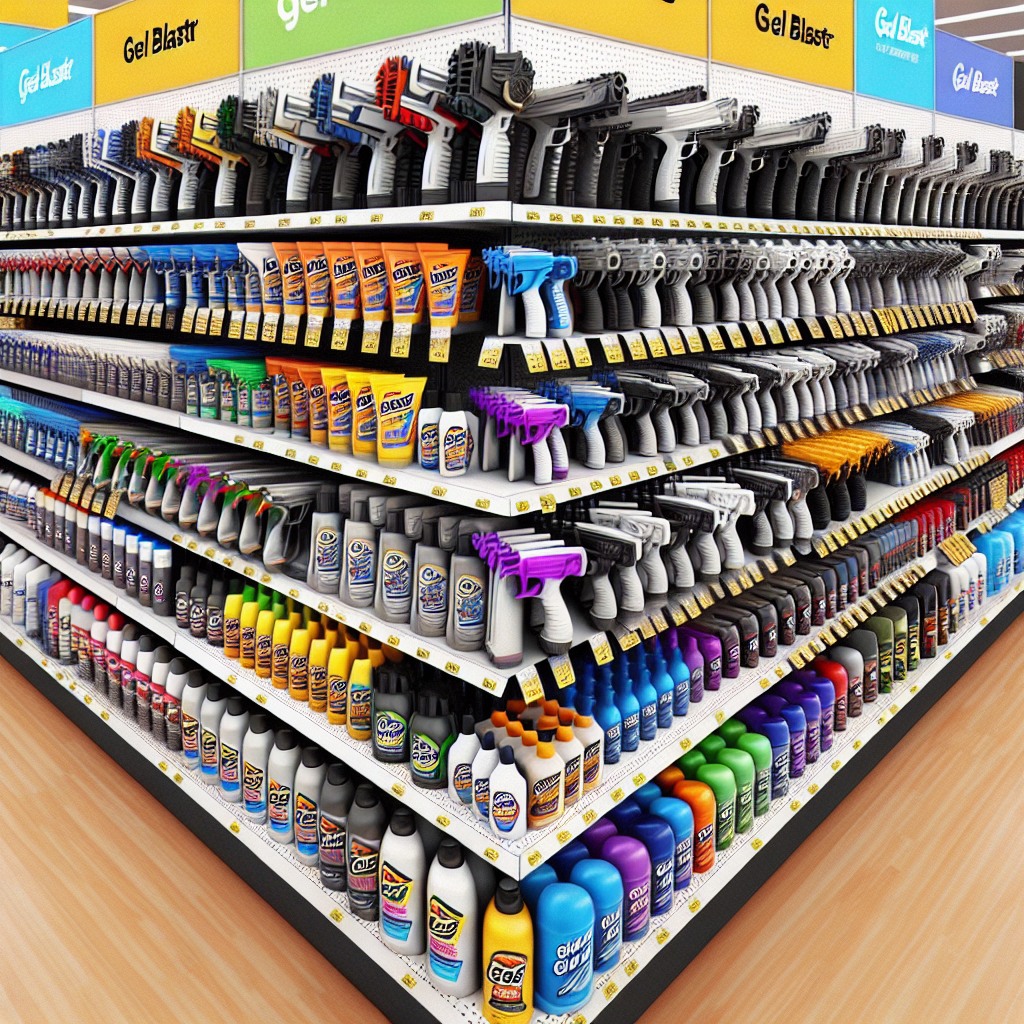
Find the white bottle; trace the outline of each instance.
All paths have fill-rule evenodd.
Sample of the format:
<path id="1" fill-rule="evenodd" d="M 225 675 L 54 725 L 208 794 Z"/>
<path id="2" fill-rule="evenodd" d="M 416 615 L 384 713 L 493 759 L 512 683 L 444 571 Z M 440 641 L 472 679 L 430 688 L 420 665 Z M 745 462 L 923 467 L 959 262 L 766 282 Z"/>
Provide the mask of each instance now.
<path id="1" fill-rule="evenodd" d="M 296 855 L 301 862 L 308 865 L 317 865 L 319 857 L 318 830 L 320 795 L 327 773 L 327 767 L 322 750 L 316 746 L 309 746 L 302 751 L 300 763 L 296 770 L 294 785 L 294 830 Z"/>
<path id="2" fill-rule="evenodd" d="M 223 797 L 230 802 L 240 802 L 242 781 L 242 749 L 249 722 L 249 714 L 245 698 L 234 694 L 228 700 L 226 710 L 220 722 L 220 766 L 220 781 Z"/>
<path id="3" fill-rule="evenodd" d="M 14 570 L 12 578 L 12 608 L 11 615 L 13 623 L 21 626 L 25 625 L 26 594 L 26 579 L 29 572 L 40 566 L 40 560 L 37 556 L 33 555 L 18 563 Z"/>
<path id="4" fill-rule="evenodd" d="M 526 777 L 526 765 L 528 761 L 533 760 L 536 756 L 539 739 L 538 733 L 534 730 L 525 730 L 521 742 L 515 750 L 515 762 L 519 771 Z"/>
<path id="5" fill-rule="evenodd" d="M 31 636 L 39 636 L 41 631 L 41 621 L 39 613 L 38 594 L 39 586 L 55 575 L 59 578 L 59 573 L 46 563 L 42 563 L 26 577 L 26 604 L 25 627 L 27 633 Z"/>
<path id="6" fill-rule="evenodd" d="M 294 781 L 301 754 L 296 733 L 287 727 L 277 731 L 274 746 L 268 758 L 267 775 L 268 834 L 274 841 L 284 844 L 291 843 L 294 833 Z"/>
<path id="7" fill-rule="evenodd" d="M 242 811 L 249 819 L 263 824 L 267 818 L 267 771 L 269 755 L 274 745 L 274 733 L 272 729 L 270 716 L 264 712 L 258 711 L 251 714 L 242 748 Z"/>
<path id="8" fill-rule="evenodd" d="M 448 750 L 448 793 L 451 800 L 457 804 L 467 806 L 472 803 L 473 786 L 472 777 L 473 762 L 480 749 L 480 743 L 475 730 L 475 722 L 472 715 L 466 714 L 463 718 L 462 731 Z"/>
<path id="9" fill-rule="evenodd" d="M 538 828 L 543 827 L 558 819 L 562 815 L 564 807 L 564 763 L 554 750 L 553 743 L 539 742 L 536 748 L 536 756 L 528 760 L 525 765 L 527 788 L 527 828 Z"/>
<path id="10" fill-rule="evenodd" d="M 174 658 L 170 663 L 165 684 L 164 707 L 165 729 L 165 742 L 171 751 L 182 751 L 182 707 L 184 695 L 189 676 L 188 662 L 182 658 Z M 101 625 L 106 627 L 105 623 L 97 623 L 94 627 L 94 631 Z"/>
<path id="11" fill-rule="evenodd" d="M 430 980 L 440 992 L 463 999 L 475 992 L 481 985 L 480 920 L 476 884 L 460 843 L 446 836 L 442 841 L 427 878 L 427 932 L 428 950 L 427 971 Z"/>
<path id="12" fill-rule="evenodd" d="M 603 773 L 605 736 L 604 730 L 590 715 L 576 714 L 573 725 L 575 736 L 583 746 L 582 773 L 582 792 L 586 794 L 597 788 L 601 784 Z"/>
<path id="13" fill-rule="evenodd" d="M 555 753 L 564 761 L 564 808 L 569 808 L 578 801 L 582 792 L 583 746 L 571 727 L 559 726 L 555 734 L 554 745 Z"/>
<path id="14" fill-rule="evenodd" d="M 440 449 L 438 437 L 439 423 L 442 412 L 438 399 L 438 393 L 434 392 L 423 392 L 421 407 L 417 419 L 417 458 L 422 468 L 437 471 L 439 467 Z"/>
<path id="15" fill-rule="evenodd" d="M 468 421 L 464 409 L 463 395 L 456 393 L 449 393 L 445 395 L 444 407 L 445 411 L 441 414 L 438 426 L 439 450 L 439 469 L 442 477 L 451 477 L 464 475 L 467 471 L 469 464 L 471 445 Z"/>
<path id="16" fill-rule="evenodd" d="M 322 485 L 317 494 L 317 505 L 311 527 L 311 547 L 307 575 L 307 585 L 320 593 L 338 595 L 340 583 L 342 535 L 341 517 L 338 511 L 338 493 L 335 485 Z"/>
<path id="17" fill-rule="evenodd" d="M 424 954 L 426 947 L 426 899 L 427 877 L 426 857 L 423 841 L 417 829 L 415 815 L 406 807 L 398 807 L 394 812 L 381 842 L 379 856 L 380 936 L 385 945 L 397 953 L 415 955 Z"/>
<path id="18" fill-rule="evenodd" d="M 227 707 L 228 699 L 225 686 L 216 681 L 209 684 L 205 699 L 200 709 L 199 722 L 200 726 L 199 749 L 199 762 L 203 781 L 219 787 L 220 767 L 219 750 L 221 720 Z"/>
<path id="19" fill-rule="evenodd" d="M 495 734 L 489 730 L 482 737 L 479 750 L 473 761 L 471 774 L 473 795 L 472 808 L 475 816 L 482 821 L 489 821 L 490 810 L 489 785 L 490 776 L 499 762 L 499 752 L 495 743 Z"/>
<path id="20" fill-rule="evenodd" d="M 16 565 L 28 558 L 28 552 L 23 549 L 19 548 L 0 563 L 0 614 L 7 616 L 11 615 L 13 599 L 13 578 Z"/>
<path id="21" fill-rule="evenodd" d="M 489 821 L 492 832 L 501 837 L 512 840 L 522 838 L 527 830 L 527 782 L 516 766 L 513 747 L 505 746 L 499 752 L 499 763 L 489 776 Z"/>

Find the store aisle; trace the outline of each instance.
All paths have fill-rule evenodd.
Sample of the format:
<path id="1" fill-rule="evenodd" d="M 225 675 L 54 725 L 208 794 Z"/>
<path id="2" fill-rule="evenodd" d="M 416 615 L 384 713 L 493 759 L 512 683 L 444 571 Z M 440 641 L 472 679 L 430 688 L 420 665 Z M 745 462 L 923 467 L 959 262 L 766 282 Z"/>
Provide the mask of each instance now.
<path id="1" fill-rule="evenodd" d="M 1023 616 L 773 877 L 652 1007 L 643 1024 L 669 1024 L 682 1018 L 734 1024 L 857 1024 L 917 1021 L 1007 1024 L 1024 1018 L 1024 853 L 1019 840 L 1024 811 L 1024 680 L 1020 662 L 1024 631 Z M 383 1016 L 215 856 L 17 674 L 0 661 L 0 811 L 7 826 L 0 835 L 0 1018 L 5 1024 L 218 1022 L 231 1019 L 260 1024 L 299 1020 L 383 1023 Z"/>

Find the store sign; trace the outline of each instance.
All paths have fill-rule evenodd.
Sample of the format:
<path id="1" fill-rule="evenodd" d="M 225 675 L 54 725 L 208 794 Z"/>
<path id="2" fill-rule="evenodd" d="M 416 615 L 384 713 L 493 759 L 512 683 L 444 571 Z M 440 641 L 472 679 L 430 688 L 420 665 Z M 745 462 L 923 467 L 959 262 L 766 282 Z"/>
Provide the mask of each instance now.
<path id="1" fill-rule="evenodd" d="M 934 21 L 932 0 L 857 0 L 856 41 L 856 89 L 860 93 L 931 109 L 934 98 Z"/>
<path id="2" fill-rule="evenodd" d="M 713 0 L 711 7 L 712 60 L 831 87 L 850 90 L 853 86 L 854 38 L 854 0 L 830 0 L 828 4 L 804 0 L 795 5 L 781 0 Z"/>
<path id="3" fill-rule="evenodd" d="M 707 0 L 685 0 L 681 3 L 667 3 L 663 0 L 633 0 L 625 17 L 622 0 L 511 0 L 512 16 L 528 18 L 636 43 L 700 57 L 707 56 Z"/>
<path id="4" fill-rule="evenodd" d="M 936 34 L 935 69 L 935 108 L 943 113 L 1013 127 L 1013 59 L 986 48 L 939 30 Z"/>
<path id="5" fill-rule="evenodd" d="M 95 103 L 101 104 L 184 86 L 237 73 L 239 69 L 239 0 L 134 0 L 96 15 L 92 20 L 95 24 Z"/>
<path id="6" fill-rule="evenodd" d="M 68 0 L 0 0 L 0 23 L 7 23 L 46 29 L 56 29 L 68 24 Z"/>
<path id="7" fill-rule="evenodd" d="M 368 4 L 362 0 L 246 0 L 244 7 L 244 65 L 246 69 L 277 64 L 429 30 L 448 25 L 503 13 L 502 0 L 377 0 Z M 208 0 L 201 7 L 210 6 Z"/>
<path id="8" fill-rule="evenodd" d="M 41 35 L 44 30 L 34 27 L 5 23 L 0 23 L 0 52 Z"/>
<path id="9" fill-rule="evenodd" d="M 83 19 L 55 31 L 43 33 L 26 42 L 0 53 L 0 123 L 6 126 L 89 107 L 92 103 L 93 79 L 93 42 L 92 19 Z"/>

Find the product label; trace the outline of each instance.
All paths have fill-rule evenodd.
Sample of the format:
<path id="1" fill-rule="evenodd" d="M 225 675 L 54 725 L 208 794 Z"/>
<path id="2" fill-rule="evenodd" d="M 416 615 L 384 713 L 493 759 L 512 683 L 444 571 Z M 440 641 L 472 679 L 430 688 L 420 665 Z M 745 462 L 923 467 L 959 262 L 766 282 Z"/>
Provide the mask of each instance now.
<path id="1" fill-rule="evenodd" d="M 753 784 L 741 786 L 737 791 L 737 798 L 736 815 L 737 821 L 740 826 L 744 826 L 748 825 L 751 819 L 753 811 Z"/>
<path id="2" fill-rule="evenodd" d="M 716 845 L 721 848 L 729 843 L 734 836 L 734 825 L 735 801 L 726 801 L 718 804 L 717 811 L 716 834 L 717 838 Z"/>
<path id="3" fill-rule="evenodd" d="M 329 675 L 328 680 L 328 713 L 343 717 L 347 717 L 347 702 L 348 686 L 347 681 L 342 675 Z"/>
<path id="4" fill-rule="evenodd" d="M 318 808 L 316 802 L 303 793 L 297 793 L 295 799 L 294 825 L 296 849 L 304 855 L 315 855 L 318 850 L 318 835 L 317 830 Z"/>
<path id="5" fill-rule="evenodd" d="M 416 413 L 415 404 L 415 395 L 410 391 L 388 390 L 381 397 L 378 409 L 378 446 L 388 450 L 400 449 L 409 445 L 412 439 Z"/>
<path id="6" fill-rule="evenodd" d="M 186 713 L 182 712 L 181 718 L 182 732 L 182 751 L 187 760 L 196 760 L 199 756 L 199 721 Z"/>
<path id="7" fill-rule="evenodd" d="M 806 766 L 806 755 L 805 736 L 804 732 L 797 731 L 791 734 L 789 755 L 790 771 L 790 776 L 795 777 L 801 776 Z"/>
<path id="8" fill-rule="evenodd" d="M 562 773 L 558 772 L 536 781 L 531 788 L 529 796 L 528 816 L 531 826 L 544 823 L 547 819 L 555 816 L 559 813 L 563 788 L 563 778 Z"/>
<path id="9" fill-rule="evenodd" d="M 494 825 L 499 832 L 506 833 L 510 832 L 515 828 L 522 810 L 518 801 L 512 793 L 504 790 L 494 792 L 490 807 L 490 815 Z"/>
<path id="10" fill-rule="evenodd" d="M 621 907 L 617 907 L 614 911 L 601 917 L 598 923 L 597 931 L 598 935 L 597 944 L 594 950 L 594 971 L 599 973 L 607 969 L 617 957 L 621 944 L 621 933 L 622 929 L 621 914 Z"/>
<path id="11" fill-rule="evenodd" d="M 268 633 L 261 633 L 256 635 L 256 641 L 255 660 L 256 668 L 262 672 L 271 673 L 273 661 L 272 636 Z"/>
<path id="12" fill-rule="evenodd" d="M 351 730 L 369 732 L 371 727 L 371 706 L 372 690 L 363 684 L 349 687 L 348 723 Z"/>
<path id="13" fill-rule="evenodd" d="M 640 735 L 640 714 L 637 712 L 626 716 L 623 720 L 622 727 L 622 749 L 629 751 L 636 749 Z"/>
<path id="14" fill-rule="evenodd" d="M 266 802 L 263 790 L 265 782 L 265 773 L 264 769 L 245 761 L 242 770 L 242 793 L 244 809 L 251 814 L 260 815 L 266 811 Z"/>
<path id="15" fill-rule="evenodd" d="M 588 745 L 584 748 L 582 778 L 584 792 L 588 792 L 597 784 L 601 770 L 601 742 L 598 740 Z"/>
<path id="16" fill-rule="evenodd" d="M 462 961 L 458 947 L 462 929 L 465 922 L 465 916 L 435 895 L 431 895 L 429 900 L 428 917 L 428 947 L 431 969 L 439 978 L 452 983 L 457 981 L 461 972 Z"/>
<path id="17" fill-rule="evenodd" d="M 657 862 L 654 866 L 654 885 L 652 913 L 656 915 L 666 913 L 671 906 L 674 881 L 674 856 Z"/>
<path id="18" fill-rule="evenodd" d="M 520 1014 L 526 1012 L 526 1003 L 523 997 L 523 984 L 529 958 L 524 954 L 505 951 L 500 951 L 492 954 L 485 971 L 485 980 L 491 987 L 487 997 L 487 1004 L 495 1014 L 495 1019 L 500 1020 L 500 1014 Z"/>
<path id="19" fill-rule="evenodd" d="M 287 688 L 288 682 L 288 670 L 290 654 L 289 645 L 285 643 L 279 643 L 273 646 L 272 659 L 272 681 L 274 686 L 283 689 Z"/>
<path id="20" fill-rule="evenodd" d="M 407 721 L 395 711 L 386 710 L 374 712 L 374 744 L 380 752 L 396 754 L 402 751 L 405 745 L 407 730 Z"/>
<path id="21" fill-rule="evenodd" d="M 407 602 L 411 600 L 412 592 L 412 567 L 410 557 L 403 549 L 386 549 L 383 554 L 382 565 L 382 580 L 384 601 Z"/>
<path id="22" fill-rule="evenodd" d="M 715 844 L 715 824 L 711 822 L 699 829 L 696 834 L 694 850 L 693 869 L 696 873 L 705 872 L 710 869 L 714 862 Z"/>
<path id="23" fill-rule="evenodd" d="M 349 836 L 347 865 L 349 898 L 352 908 L 367 911 L 376 909 L 378 898 L 378 878 L 379 840 L 363 839 Z"/>
<path id="24" fill-rule="evenodd" d="M 759 816 L 767 812 L 770 803 L 771 767 L 756 771 L 754 786 L 754 813 Z"/>
<path id="25" fill-rule="evenodd" d="M 309 701 L 311 705 L 315 704 L 322 708 L 326 703 L 328 695 L 327 667 L 323 665 L 309 664 L 308 669 L 309 691 Z"/>
<path id="26" fill-rule="evenodd" d="M 225 617 L 224 622 L 224 647 L 226 653 L 231 651 L 238 652 L 240 648 L 240 619 L 233 617 Z"/>
<path id="27" fill-rule="evenodd" d="M 469 574 L 462 574 L 456 578 L 454 592 L 456 629 L 467 630 L 474 629 L 483 625 L 484 619 L 484 591 L 483 582 L 480 577 Z"/>
<path id="28" fill-rule="evenodd" d="M 237 791 L 240 785 L 239 770 L 240 755 L 238 750 L 221 741 L 220 756 L 220 770 L 222 787 L 226 791 Z"/>
<path id="29" fill-rule="evenodd" d="M 240 643 L 241 657 L 246 661 L 255 663 L 256 631 L 255 626 L 246 626 L 241 628 L 240 633 L 241 638 Z"/>
<path id="30" fill-rule="evenodd" d="M 455 766 L 452 775 L 452 780 L 454 788 L 461 802 L 465 804 L 470 804 L 472 797 L 472 767 L 470 762 L 463 762 Z"/>
<path id="31" fill-rule="evenodd" d="M 308 655 L 292 654 L 290 658 L 289 667 L 289 688 L 297 693 L 308 691 L 309 680 L 308 669 Z"/>
<path id="32" fill-rule="evenodd" d="M 292 826 L 289 813 L 289 807 L 292 792 L 291 788 L 275 779 L 269 779 L 267 795 L 269 826 L 272 831 L 286 834 Z"/>
<path id="33" fill-rule="evenodd" d="M 343 881 L 347 874 L 346 863 L 346 831 L 345 824 L 336 821 L 321 812 L 319 818 L 319 856 L 321 867 L 329 866 L 333 875 L 340 874 Z"/>
<path id="34" fill-rule="evenodd" d="M 404 875 L 388 862 L 382 862 L 380 870 L 380 905 L 381 927 L 385 934 L 399 942 L 407 939 L 412 926 L 412 910 L 410 904 L 414 883 L 412 878 Z"/>
<path id="35" fill-rule="evenodd" d="M 451 425 L 445 432 L 443 440 L 443 456 L 446 469 L 450 472 L 456 472 L 467 468 L 468 460 L 468 439 L 469 433 L 467 427 L 459 425 Z"/>
<path id="36" fill-rule="evenodd" d="M 420 567 L 418 579 L 418 597 L 419 611 L 421 615 L 444 615 L 447 611 L 447 587 L 448 579 L 446 571 L 441 566 L 425 564 Z"/>
<path id="37" fill-rule="evenodd" d="M 772 769 L 772 799 L 783 796 L 788 792 L 789 772 L 789 747 L 781 747 L 773 754 Z"/>
<path id="38" fill-rule="evenodd" d="M 209 643 L 214 646 L 219 646 L 223 641 L 223 623 L 222 610 L 215 606 L 211 606 L 208 610 L 206 625 L 206 636 Z"/>
<path id="39" fill-rule="evenodd" d="M 422 467 L 426 469 L 437 469 L 439 465 L 439 438 L 438 423 L 425 424 L 419 431 L 420 462 Z"/>
<path id="40" fill-rule="evenodd" d="M 573 803 L 580 797 L 581 771 L 581 756 L 576 756 L 566 761 L 565 766 L 564 800 L 565 804 Z"/>
<path id="41" fill-rule="evenodd" d="M 329 432 L 332 438 L 351 438 L 352 430 L 352 417 L 351 394 L 346 381 L 333 384 L 328 395 L 329 409 Z"/>
<path id="42" fill-rule="evenodd" d="M 692 875 L 692 866 L 693 844 L 691 836 L 686 836 L 676 844 L 674 855 L 674 889 L 684 889 L 690 882 Z"/>
<path id="43" fill-rule="evenodd" d="M 588 928 L 576 937 L 558 946 L 556 950 L 556 957 L 552 970 L 556 977 L 562 979 L 556 993 L 557 999 L 570 999 L 574 996 L 588 992 L 592 983 L 593 969 L 593 928 Z"/>
<path id="44" fill-rule="evenodd" d="M 477 810 L 482 817 L 486 820 L 489 814 L 490 799 L 489 788 L 489 778 L 484 777 L 473 780 L 473 798 Z"/>
<path id="45" fill-rule="evenodd" d="M 373 586 L 375 573 L 374 558 L 374 549 L 372 545 L 361 538 L 355 538 L 349 541 L 347 552 L 347 567 L 349 588 L 360 586 Z"/>
<path id="46" fill-rule="evenodd" d="M 413 774 L 423 779 L 435 780 L 441 777 L 441 761 L 442 749 L 428 736 L 421 734 L 416 734 L 412 736 L 411 749 L 411 769 Z"/>
<path id="47" fill-rule="evenodd" d="M 620 761 L 622 745 L 622 732 L 620 723 L 617 723 L 605 731 L 605 763 L 614 764 Z"/>
<path id="48" fill-rule="evenodd" d="M 329 527 L 323 527 L 317 531 L 315 539 L 315 563 L 317 573 L 322 577 L 328 578 L 325 582 L 332 580 L 336 581 L 340 570 L 340 555 L 341 539 L 337 530 Z"/>
<path id="49" fill-rule="evenodd" d="M 217 735 L 213 732 L 204 728 L 201 732 L 200 741 L 200 756 L 202 773 L 217 776 L 219 767 L 218 760 L 218 742 Z"/>

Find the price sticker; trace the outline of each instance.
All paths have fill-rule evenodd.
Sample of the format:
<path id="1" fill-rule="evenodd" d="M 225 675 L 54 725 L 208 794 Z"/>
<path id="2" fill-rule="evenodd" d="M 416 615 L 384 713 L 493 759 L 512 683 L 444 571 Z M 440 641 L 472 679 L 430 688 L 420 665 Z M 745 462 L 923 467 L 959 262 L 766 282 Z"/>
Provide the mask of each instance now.
<path id="1" fill-rule="evenodd" d="M 638 331 L 633 331 L 623 335 L 627 349 L 631 357 L 634 361 L 646 361 L 649 357 L 648 351 L 642 334 Z"/>
<path id="2" fill-rule="evenodd" d="M 717 325 L 712 325 L 702 329 L 709 347 L 713 351 L 724 351 L 726 346 Z"/>
<path id="3" fill-rule="evenodd" d="M 435 363 L 448 363 L 450 356 L 451 334 L 451 327 L 431 327 L 429 343 L 428 361 Z"/>
<path id="4" fill-rule="evenodd" d="M 307 319 L 304 341 L 304 347 L 315 348 L 319 346 L 321 338 L 324 321 L 322 316 L 310 314 Z"/>
<path id="5" fill-rule="evenodd" d="M 192 333 L 194 326 L 197 311 L 196 307 L 187 306 L 183 309 L 180 330 L 184 333 Z"/>
<path id="6" fill-rule="evenodd" d="M 604 353 L 605 358 L 608 363 L 620 363 L 624 362 L 624 356 L 618 336 L 613 334 L 607 334 L 601 336 L 600 340 Z"/>
<path id="7" fill-rule="evenodd" d="M 571 661 L 567 654 L 550 656 L 548 660 L 558 688 L 562 689 L 575 683 L 576 679 Z"/>
<path id="8" fill-rule="evenodd" d="M 408 358 L 410 354 L 412 325 L 406 322 L 393 324 L 390 351 L 391 358 Z"/>
<path id="9" fill-rule="evenodd" d="M 530 373 L 543 373 L 548 371 L 548 364 L 544 353 L 544 349 L 539 340 L 525 340 L 521 342 L 521 347 L 526 361 L 527 367 Z"/>
<path id="10" fill-rule="evenodd" d="M 774 320 L 769 320 L 766 323 L 770 340 L 773 345 L 780 345 L 784 343 L 784 339 L 781 331 L 778 322 Z"/>
<path id="11" fill-rule="evenodd" d="M 241 340 L 244 326 L 245 315 L 243 311 L 233 310 L 230 314 L 227 337 L 234 340 Z"/>
<path id="12" fill-rule="evenodd" d="M 504 346 L 503 340 L 499 337 L 493 336 L 488 336 L 484 341 L 478 362 L 478 367 L 489 369 L 497 369 L 500 364 Z"/>
<path id="13" fill-rule="evenodd" d="M 661 334 L 664 338 L 669 350 L 672 355 L 681 355 L 686 354 L 687 349 L 680 333 L 679 328 L 672 326 L 666 326 L 661 329 Z"/>
<path id="14" fill-rule="evenodd" d="M 331 342 L 331 351 L 345 351 L 348 345 L 351 326 L 351 320 L 336 317 L 333 322 Z"/>
<path id="15" fill-rule="evenodd" d="M 646 342 L 652 358 L 665 358 L 668 354 L 668 350 L 660 332 L 656 330 L 647 330 L 642 332 L 644 338 Z"/>
<path id="16" fill-rule="evenodd" d="M 573 361 L 576 368 L 588 368 L 593 366 L 589 347 L 585 338 L 571 341 L 570 347 Z"/>
<path id="17" fill-rule="evenodd" d="M 724 325 L 726 334 L 733 349 L 744 349 L 748 346 L 738 323 L 729 322 Z"/>
<path id="18" fill-rule="evenodd" d="M 544 694 L 544 689 L 535 666 L 529 666 L 517 674 L 517 679 L 524 699 L 528 704 L 543 698 Z"/>
<path id="19" fill-rule="evenodd" d="M 382 322 L 376 321 L 364 320 L 361 344 L 361 352 L 365 354 L 377 354 L 379 350 Z"/>
<path id="20" fill-rule="evenodd" d="M 211 336 L 220 337 L 223 332 L 223 326 L 227 311 L 223 308 L 212 309 L 210 317 L 208 334 Z"/>
<path id="21" fill-rule="evenodd" d="M 767 344 L 765 337 L 760 324 L 756 321 L 745 321 L 743 324 L 751 340 L 752 344 L 756 347 L 761 347 Z"/>
<path id="22" fill-rule="evenodd" d="M 567 371 L 571 369 L 569 353 L 564 339 L 558 338 L 543 339 L 543 345 L 546 352 L 551 369 L 557 371 Z"/>
<path id="23" fill-rule="evenodd" d="M 598 632 L 591 636 L 588 641 L 594 655 L 596 664 L 600 666 L 611 662 L 614 658 L 614 656 L 607 634 L 603 632 Z"/>
<path id="24" fill-rule="evenodd" d="M 280 314 L 272 311 L 264 314 L 261 336 L 261 340 L 265 343 L 272 343 L 276 342 L 278 325 L 280 321 Z"/>

